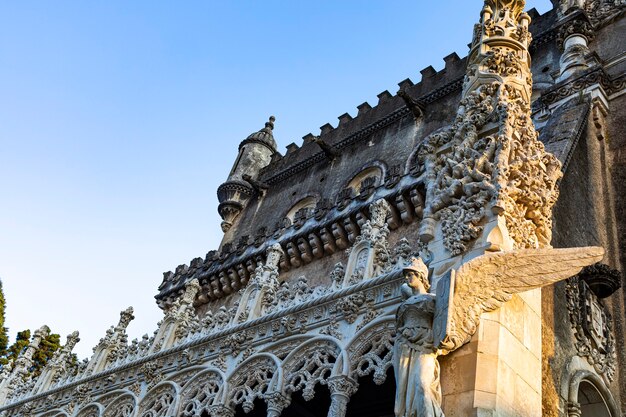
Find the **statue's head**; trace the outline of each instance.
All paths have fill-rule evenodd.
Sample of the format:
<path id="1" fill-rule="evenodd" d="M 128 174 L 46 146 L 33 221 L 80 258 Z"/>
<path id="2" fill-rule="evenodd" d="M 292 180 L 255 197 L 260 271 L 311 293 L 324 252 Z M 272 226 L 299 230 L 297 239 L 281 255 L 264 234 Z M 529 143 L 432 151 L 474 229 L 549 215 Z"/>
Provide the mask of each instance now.
<path id="1" fill-rule="evenodd" d="M 421 283 L 426 291 L 429 291 L 430 285 L 428 278 L 428 268 L 421 258 L 411 258 L 411 264 L 403 268 L 404 275 L 408 282 L 409 286 L 416 288 L 418 283 Z"/>

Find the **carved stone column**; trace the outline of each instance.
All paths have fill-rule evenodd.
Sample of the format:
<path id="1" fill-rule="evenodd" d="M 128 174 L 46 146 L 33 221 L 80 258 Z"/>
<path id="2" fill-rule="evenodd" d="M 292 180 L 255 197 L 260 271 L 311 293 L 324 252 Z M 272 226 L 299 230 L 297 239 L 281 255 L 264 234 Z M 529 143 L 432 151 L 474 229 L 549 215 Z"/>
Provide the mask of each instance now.
<path id="1" fill-rule="evenodd" d="M 583 14 L 566 23 L 560 29 L 558 35 L 557 42 L 562 52 L 559 62 L 560 74 L 557 81 L 562 81 L 590 67 L 592 63 L 587 56 L 590 52 L 587 44 L 594 38 L 594 32 L 591 25 Z"/>
<path id="2" fill-rule="evenodd" d="M 328 379 L 327 383 L 331 394 L 331 404 L 329 410 L 328 417 L 345 417 L 347 409 L 347 405 L 351 396 L 358 390 L 358 383 L 353 379 L 347 376 L 336 376 Z"/>

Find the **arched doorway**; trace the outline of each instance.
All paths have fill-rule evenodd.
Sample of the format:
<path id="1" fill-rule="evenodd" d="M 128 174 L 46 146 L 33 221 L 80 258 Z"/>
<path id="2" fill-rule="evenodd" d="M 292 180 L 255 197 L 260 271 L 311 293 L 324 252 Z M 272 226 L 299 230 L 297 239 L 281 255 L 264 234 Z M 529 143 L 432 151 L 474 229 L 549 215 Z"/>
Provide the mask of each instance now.
<path id="1" fill-rule="evenodd" d="M 610 391 L 602 379 L 595 373 L 588 370 L 579 370 L 574 373 L 570 379 L 568 398 L 568 417 L 620 417 L 619 409 Z"/>
<path id="2" fill-rule="evenodd" d="M 580 383 L 578 390 L 578 400 L 580 407 L 581 417 L 612 417 L 609 409 L 604 399 L 596 387 L 590 382 L 585 380 Z"/>

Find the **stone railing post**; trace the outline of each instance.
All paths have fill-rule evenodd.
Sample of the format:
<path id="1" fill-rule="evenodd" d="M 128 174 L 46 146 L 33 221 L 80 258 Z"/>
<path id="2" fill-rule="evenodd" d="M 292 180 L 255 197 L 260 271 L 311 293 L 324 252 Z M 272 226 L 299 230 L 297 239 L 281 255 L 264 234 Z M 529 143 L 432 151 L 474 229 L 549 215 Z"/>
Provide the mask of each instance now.
<path id="1" fill-rule="evenodd" d="M 353 379 L 347 376 L 342 375 L 329 378 L 327 382 L 331 395 L 331 404 L 329 410 L 328 417 L 345 417 L 347 409 L 347 405 L 351 396 L 358 390 L 358 383 Z"/>

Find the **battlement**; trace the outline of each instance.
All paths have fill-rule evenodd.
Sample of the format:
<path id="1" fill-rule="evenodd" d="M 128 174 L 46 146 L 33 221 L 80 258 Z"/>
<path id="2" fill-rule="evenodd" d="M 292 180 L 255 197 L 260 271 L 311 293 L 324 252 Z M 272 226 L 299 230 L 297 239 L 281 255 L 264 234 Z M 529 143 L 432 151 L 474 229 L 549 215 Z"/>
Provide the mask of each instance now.
<path id="1" fill-rule="evenodd" d="M 342 151 L 399 121 L 412 115 L 406 102 L 399 94 L 385 90 L 377 94 L 378 101 L 375 105 L 365 102 L 358 105 L 353 115 L 347 112 L 340 115 L 336 124 L 326 123 L 320 126 L 319 134 L 307 133 L 299 144 L 294 142 L 287 145 L 285 154 L 275 153 L 270 163 L 259 171 L 259 180 L 270 187 L 269 193 L 280 184 L 318 165 L 324 166 L 329 157 L 316 141 L 321 141 L 333 148 L 340 156 Z M 179 265 L 174 272 L 166 272 L 156 299 L 163 308 L 184 291 L 185 283 L 194 278 L 199 278 L 204 288 L 209 288 L 214 280 L 213 290 L 207 291 L 220 298 L 219 288 L 226 283 L 237 281 L 241 285 L 245 283 L 263 257 L 268 243 L 278 238 L 286 247 L 289 242 L 296 246 L 299 239 L 311 233 L 308 227 L 302 229 L 294 224 L 280 226 L 274 231 L 264 226 L 254 233 L 240 232 L 234 240 L 223 242 L 220 251 L 210 251 L 205 258 L 196 258 L 188 265 Z M 423 106 L 424 112 L 421 119 L 428 120 L 448 117 L 444 114 L 432 114 L 432 109 L 440 102 L 450 102 L 455 105 L 460 96 L 467 65 L 467 56 L 462 58 L 454 51 L 443 58 L 443 67 L 437 71 L 432 65 L 420 70 L 421 79 L 416 83 L 408 77 L 398 83 L 398 89 Z M 549 42 L 554 40 L 556 14 L 554 10 L 541 15 L 534 9 L 528 12 L 534 19 L 529 29 L 540 42 Z M 343 228 L 348 218 L 358 232 L 359 225 L 354 216 L 362 211 L 357 195 L 346 196 L 345 205 L 355 209 L 326 216 L 314 221 L 323 230 L 322 223 Z M 395 212 L 400 213 L 396 207 L 395 194 L 388 198 Z M 401 167 L 399 178 L 410 176 L 405 167 Z M 371 194 L 380 197 L 389 193 L 375 191 Z M 441 113 L 441 107 L 437 107 L 436 112 Z M 385 190 L 380 184 L 377 190 Z M 307 220 L 314 218 L 311 212 Z M 331 207 L 336 203 L 329 201 Z"/>

